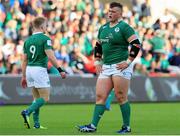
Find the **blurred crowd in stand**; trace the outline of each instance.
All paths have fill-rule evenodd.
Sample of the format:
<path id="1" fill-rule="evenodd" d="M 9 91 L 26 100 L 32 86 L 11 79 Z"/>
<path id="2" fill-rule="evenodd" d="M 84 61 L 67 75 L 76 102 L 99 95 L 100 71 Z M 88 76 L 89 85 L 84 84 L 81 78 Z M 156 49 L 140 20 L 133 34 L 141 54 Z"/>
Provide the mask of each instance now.
<path id="1" fill-rule="evenodd" d="M 95 45 L 98 30 L 101 25 L 106 23 L 108 8 L 108 4 L 103 4 L 98 0 L 0 0 L 0 74 L 21 74 L 21 59 L 23 51 L 23 45 L 26 38 L 32 34 L 31 21 L 37 16 L 44 16 L 48 18 L 48 22 L 47 33 L 52 39 L 55 56 L 62 65 L 69 75 L 95 74 L 95 69 L 93 57 L 93 48 Z M 164 11 L 164 15 L 159 18 L 155 21 L 152 21 L 150 4 L 148 0 L 138 4 L 136 0 L 132 0 L 133 9 L 128 9 L 128 7 L 124 5 L 123 12 L 123 19 L 135 29 L 142 43 L 142 48 L 134 63 L 134 70 L 136 75 L 140 75 L 143 74 L 152 76 L 161 75 L 168 75 L 172 76 L 176 75 L 180 75 L 180 22 L 168 9 Z M 49 70 L 52 66 L 49 62 L 48 66 Z"/>

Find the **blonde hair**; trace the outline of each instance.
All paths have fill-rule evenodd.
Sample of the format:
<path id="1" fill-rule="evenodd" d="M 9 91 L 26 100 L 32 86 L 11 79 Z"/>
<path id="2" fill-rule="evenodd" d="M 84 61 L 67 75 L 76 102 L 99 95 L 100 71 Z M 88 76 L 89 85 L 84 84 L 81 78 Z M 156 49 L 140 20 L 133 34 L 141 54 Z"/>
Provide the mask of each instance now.
<path id="1" fill-rule="evenodd" d="M 45 17 L 37 17 L 33 20 L 32 25 L 32 27 L 36 29 L 38 29 L 42 27 L 43 27 L 43 24 L 44 26 L 47 20 Z"/>

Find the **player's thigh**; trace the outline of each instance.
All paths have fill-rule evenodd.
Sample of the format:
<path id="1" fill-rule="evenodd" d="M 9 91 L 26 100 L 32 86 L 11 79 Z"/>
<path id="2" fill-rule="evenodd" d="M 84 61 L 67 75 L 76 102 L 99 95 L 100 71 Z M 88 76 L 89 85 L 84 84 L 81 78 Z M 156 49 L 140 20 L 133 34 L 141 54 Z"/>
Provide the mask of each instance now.
<path id="1" fill-rule="evenodd" d="M 33 87 L 32 90 L 32 92 L 34 100 L 37 100 L 35 99 L 40 98 L 40 93 L 39 95 L 38 89 Z"/>
<path id="2" fill-rule="evenodd" d="M 50 89 L 49 87 L 45 88 L 38 88 L 38 91 L 41 98 L 44 98 L 45 101 L 49 101 Z"/>
<path id="3" fill-rule="evenodd" d="M 112 76 L 113 84 L 114 84 L 114 88 L 117 99 L 119 98 L 123 100 L 122 101 L 127 99 L 128 90 L 130 82 L 130 80 L 120 76 Z"/>
<path id="4" fill-rule="evenodd" d="M 39 67 L 35 67 L 34 74 L 32 74 L 33 80 L 34 80 L 34 84 L 35 88 L 49 88 L 50 86 L 50 81 L 49 76 L 47 72 L 47 69 L 45 68 Z"/>
<path id="5" fill-rule="evenodd" d="M 107 77 L 105 78 L 99 78 L 97 79 L 96 88 L 96 96 L 99 97 L 106 99 L 109 93 L 113 87 L 113 83 L 111 77 Z"/>

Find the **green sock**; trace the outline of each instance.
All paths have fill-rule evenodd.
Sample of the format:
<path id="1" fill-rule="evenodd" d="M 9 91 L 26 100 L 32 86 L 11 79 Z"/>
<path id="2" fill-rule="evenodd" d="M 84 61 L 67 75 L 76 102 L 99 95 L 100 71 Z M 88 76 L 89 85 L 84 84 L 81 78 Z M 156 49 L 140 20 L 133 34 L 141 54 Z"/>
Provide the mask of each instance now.
<path id="1" fill-rule="evenodd" d="M 34 111 L 41 107 L 45 102 L 46 101 L 42 98 L 39 98 L 37 99 L 31 104 L 27 110 L 28 110 L 29 115 Z"/>
<path id="2" fill-rule="evenodd" d="M 94 110 L 93 118 L 92 123 L 96 128 L 98 124 L 100 119 L 102 116 L 105 110 L 105 105 L 96 104 Z"/>
<path id="3" fill-rule="evenodd" d="M 124 127 L 125 126 L 129 126 L 130 124 L 130 106 L 129 102 L 127 102 L 121 105 L 120 104 L 121 113 L 122 111 L 123 122 Z"/>
<path id="4" fill-rule="evenodd" d="M 33 116 L 34 124 L 39 125 L 40 125 L 39 120 L 39 114 L 40 108 L 39 108 L 33 112 Z"/>
<path id="5" fill-rule="evenodd" d="M 39 114 L 40 108 L 39 108 L 33 112 L 33 118 L 34 124 L 39 125 L 40 124 L 39 121 Z M 34 101 L 33 101 L 32 104 L 36 102 Z"/>

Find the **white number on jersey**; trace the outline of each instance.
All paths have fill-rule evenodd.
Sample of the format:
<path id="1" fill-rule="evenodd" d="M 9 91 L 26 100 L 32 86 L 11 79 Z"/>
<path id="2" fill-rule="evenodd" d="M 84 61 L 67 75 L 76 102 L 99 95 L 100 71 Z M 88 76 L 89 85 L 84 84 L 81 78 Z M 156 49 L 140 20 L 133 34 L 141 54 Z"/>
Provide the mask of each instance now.
<path id="1" fill-rule="evenodd" d="M 36 47 L 33 45 L 30 46 L 30 51 L 32 54 L 32 59 L 33 59 L 36 51 Z"/>

